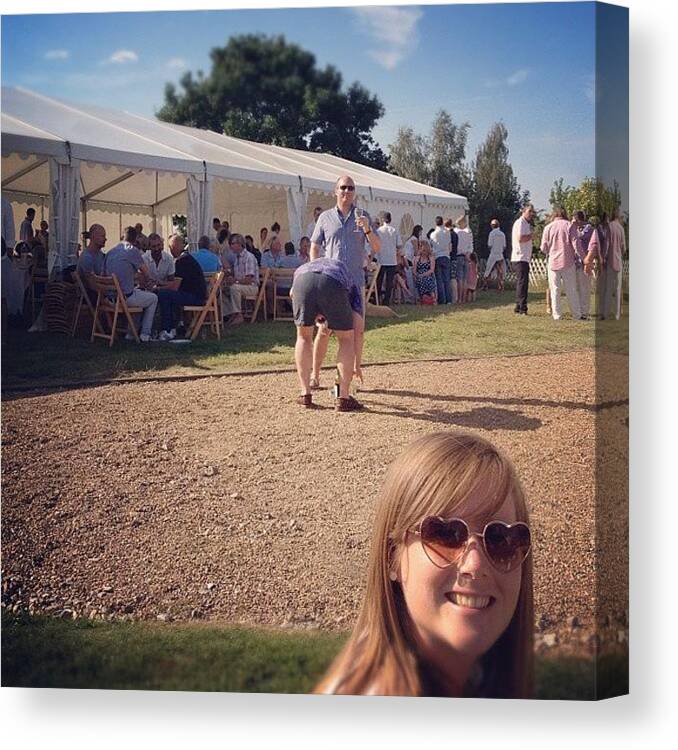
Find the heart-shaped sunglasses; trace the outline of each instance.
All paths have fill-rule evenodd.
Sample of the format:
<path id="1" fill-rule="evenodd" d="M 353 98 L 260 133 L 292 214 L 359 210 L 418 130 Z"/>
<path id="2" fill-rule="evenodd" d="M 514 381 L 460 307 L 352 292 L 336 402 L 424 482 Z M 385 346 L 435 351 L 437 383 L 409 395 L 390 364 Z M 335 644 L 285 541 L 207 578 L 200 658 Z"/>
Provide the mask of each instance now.
<path id="1" fill-rule="evenodd" d="M 529 527 L 523 521 L 510 524 L 499 521 L 492 521 L 486 524 L 482 533 L 472 535 L 467 524 L 463 519 L 455 518 L 447 520 L 437 516 L 430 516 L 423 519 L 417 527 L 409 532 L 419 536 L 423 548 L 430 561 L 439 568 L 445 568 L 457 562 L 461 557 L 472 537 L 477 536 L 481 538 L 484 550 L 493 567 L 500 572 L 507 573 L 519 567 L 528 556 L 531 546 L 531 536 Z"/>

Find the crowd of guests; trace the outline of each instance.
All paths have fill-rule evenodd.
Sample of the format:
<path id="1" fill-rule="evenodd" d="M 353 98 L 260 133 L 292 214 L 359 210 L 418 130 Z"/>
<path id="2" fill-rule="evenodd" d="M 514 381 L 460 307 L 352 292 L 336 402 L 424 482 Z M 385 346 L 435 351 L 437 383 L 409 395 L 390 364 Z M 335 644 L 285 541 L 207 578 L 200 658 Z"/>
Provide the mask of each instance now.
<path id="1" fill-rule="evenodd" d="M 281 243 L 279 223 L 260 231 L 260 247 L 255 246 L 252 236 L 231 231 L 228 222 L 215 218 L 212 225 L 212 232 L 199 238 L 196 249 L 190 251 L 182 234 L 173 234 L 166 240 L 158 233 L 144 234 L 141 223 L 126 228 L 119 243 L 104 253 L 107 240 L 105 228 L 97 223 L 82 235 L 85 245 L 78 257 L 77 269 L 94 302 L 95 298 L 91 275 L 105 276 L 115 275 L 129 306 L 141 307 L 140 340 L 145 343 L 156 337 L 162 341 L 169 341 L 181 335 L 183 326 L 179 315 L 183 306 L 199 306 L 205 304 L 207 293 L 205 275 L 224 271 L 221 305 L 225 324 L 233 326 L 243 323 L 242 296 L 257 294 L 261 268 L 278 268 L 295 269 L 309 260 L 310 238 L 303 237 L 297 250 L 292 242 Z M 161 327 L 155 336 L 152 329 L 156 310 L 159 306 Z M 135 338 L 128 333 L 128 339 Z"/>
<path id="2" fill-rule="evenodd" d="M 621 312 L 622 284 L 622 260 L 627 246 L 619 209 L 610 219 L 605 212 L 595 224 L 589 221 L 583 211 L 576 211 L 571 221 L 564 208 L 556 207 L 544 228 L 540 248 L 547 260 L 548 292 L 548 308 L 554 320 L 562 319 L 561 288 L 565 291 L 572 318 L 585 321 L 590 316 L 591 280 L 597 277 L 599 302 L 599 315 L 602 320 L 612 316 L 619 320 Z M 532 205 L 526 205 L 513 225 L 511 261 L 516 272 L 516 314 L 527 314 L 527 301 L 529 281 L 529 266 L 533 251 L 534 224 L 536 213 Z"/>

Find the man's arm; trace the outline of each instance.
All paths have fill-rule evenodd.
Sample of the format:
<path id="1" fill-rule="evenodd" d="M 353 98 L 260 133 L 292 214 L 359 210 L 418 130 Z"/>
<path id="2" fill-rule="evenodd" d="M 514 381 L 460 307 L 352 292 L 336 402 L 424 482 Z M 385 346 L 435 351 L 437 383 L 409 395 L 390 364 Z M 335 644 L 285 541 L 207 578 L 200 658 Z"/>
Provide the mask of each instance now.
<path id="1" fill-rule="evenodd" d="M 310 252 L 310 259 L 311 261 L 315 260 L 319 258 L 322 247 L 318 244 L 312 241 Z"/>

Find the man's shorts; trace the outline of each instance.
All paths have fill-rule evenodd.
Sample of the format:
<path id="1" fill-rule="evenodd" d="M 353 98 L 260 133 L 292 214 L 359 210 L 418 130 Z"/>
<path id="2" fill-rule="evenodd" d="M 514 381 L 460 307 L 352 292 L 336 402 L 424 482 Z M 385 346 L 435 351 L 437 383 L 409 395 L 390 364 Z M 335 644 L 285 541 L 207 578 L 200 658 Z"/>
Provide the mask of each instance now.
<path id="1" fill-rule="evenodd" d="M 292 289 L 294 318 L 296 326 L 313 326 L 319 314 L 326 319 L 329 329 L 343 331 L 353 329 L 353 314 L 349 300 L 349 293 L 338 281 L 322 273 L 306 272 L 296 276 Z"/>
<path id="2" fill-rule="evenodd" d="M 462 254 L 458 254 L 456 257 L 456 262 L 455 277 L 457 281 L 465 281 L 467 277 L 467 260 L 466 256 Z"/>

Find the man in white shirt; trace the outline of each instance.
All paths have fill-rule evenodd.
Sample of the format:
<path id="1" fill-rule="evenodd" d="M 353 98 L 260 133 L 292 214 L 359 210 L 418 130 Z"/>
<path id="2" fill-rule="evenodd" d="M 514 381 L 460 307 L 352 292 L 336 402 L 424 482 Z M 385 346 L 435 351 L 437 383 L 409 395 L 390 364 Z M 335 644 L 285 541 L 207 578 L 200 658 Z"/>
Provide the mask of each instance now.
<path id="1" fill-rule="evenodd" d="M 227 274 L 224 281 L 225 285 L 223 305 L 225 316 L 230 315 L 228 324 L 233 326 L 242 324 L 244 320 L 242 313 L 242 295 L 252 295 L 257 293 L 259 289 L 259 267 L 254 255 L 245 249 L 245 240 L 241 234 L 235 233 L 230 235 L 229 242 L 232 258 L 232 273 Z"/>
<path id="2" fill-rule="evenodd" d="M 383 305 L 390 306 L 398 260 L 398 254 L 403 245 L 399 232 L 391 226 L 392 217 L 389 211 L 381 213 L 382 223 L 376 231 L 381 243 L 381 249 L 379 255 L 380 269 L 376 288 L 381 289 L 385 278 L 385 289 L 383 295 Z"/>
<path id="3" fill-rule="evenodd" d="M 454 230 L 458 238 L 456 266 L 457 302 L 461 304 L 466 301 L 466 282 L 468 270 L 467 266 L 469 257 L 473 251 L 473 236 L 465 216 L 461 216 L 456 222 L 457 226 Z"/>
<path id="4" fill-rule="evenodd" d="M 452 304 L 452 296 L 450 288 L 450 264 L 451 240 L 449 231 L 444 226 L 443 216 L 437 216 L 435 220 L 435 228 L 430 237 L 430 241 L 435 261 L 435 275 L 437 291 L 437 300 L 438 304 Z"/>
<path id="5" fill-rule="evenodd" d="M 487 289 L 487 280 L 490 276 L 494 269 L 497 276 L 497 292 L 503 291 L 504 267 L 504 251 L 506 247 L 506 238 L 502 230 L 501 231 L 498 219 L 492 219 L 490 223 L 491 229 L 489 234 L 487 243 L 489 252 L 484 275 L 484 288 Z"/>
<path id="6" fill-rule="evenodd" d="M 518 314 L 527 314 L 527 303 L 529 279 L 529 266 L 532 255 L 532 248 L 533 230 L 532 223 L 536 215 L 535 209 L 532 204 L 528 204 L 522 209 L 521 216 L 513 223 L 512 234 L 512 251 L 511 260 L 516 271 L 516 301 L 514 312 Z"/>
<path id="7" fill-rule="evenodd" d="M 320 206 L 315 206 L 313 213 L 313 220 L 308 225 L 306 231 L 306 236 L 311 239 L 318 218 L 323 210 Z"/>
<path id="8" fill-rule="evenodd" d="M 148 241 L 149 249 L 142 255 L 148 271 L 148 275 L 154 285 L 162 285 L 173 279 L 175 270 L 175 262 L 173 256 L 164 249 L 164 240 L 158 233 L 151 233 L 148 237 Z"/>

